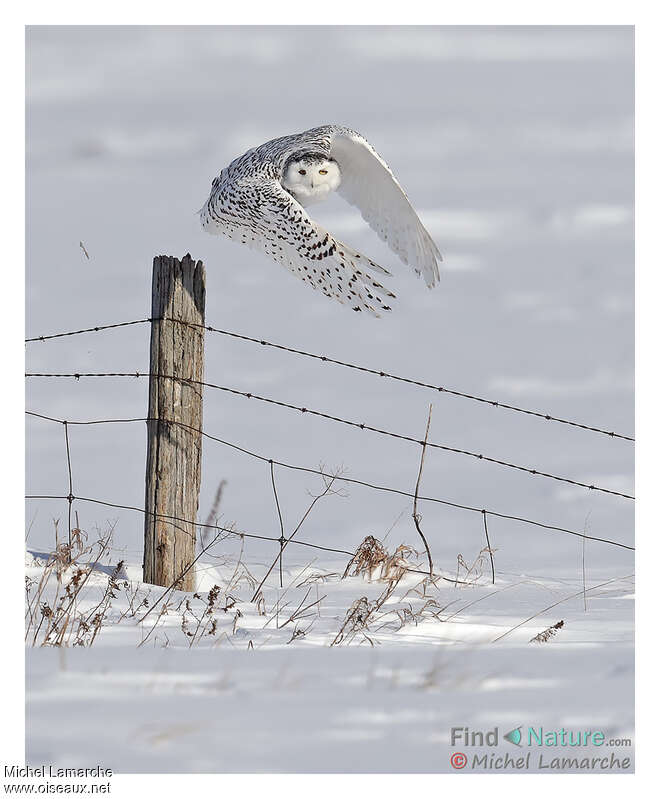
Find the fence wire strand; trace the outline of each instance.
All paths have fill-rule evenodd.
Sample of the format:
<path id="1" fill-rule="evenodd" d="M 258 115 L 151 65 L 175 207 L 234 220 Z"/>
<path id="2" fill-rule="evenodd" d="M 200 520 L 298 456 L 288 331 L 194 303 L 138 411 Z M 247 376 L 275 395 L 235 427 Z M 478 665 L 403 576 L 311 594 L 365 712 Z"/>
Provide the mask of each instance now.
<path id="1" fill-rule="evenodd" d="M 334 475 L 319 469 L 295 465 L 259 454 L 239 445 L 213 435 L 203 430 L 175 421 L 160 419 L 161 422 L 181 427 L 234 450 L 272 466 L 276 465 L 286 469 L 321 476 L 324 480 L 333 478 L 338 481 L 357 485 L 381 492 L 390 493 L 414 499 L 416 495 L 406 490 L 380 485 L 360 479 L 339 475 Z M 436 503 L 466 511 L 482 514 L 486 526 L 486 514 L 499 518 L 571 535 L 584 539 L 591 540 L 634 551 L 635 547 L 613 540 L 589 535 L 585 533 L 523 517 L 459 503 L 436 497 L 417 495 L 419 501 Z M 33 411 L 26 411 L 26 415 L 67 426 L 74 425 L 84 426 L 157 421 L 155 418 L 147 417 L 86 420 L 65 420 Z M 215 529 L 216 525 L 204 524 L 197 524 L 201 527 Z M 281 537 L 271 540 L 279 541 Z"/>
<path id="2" fill-rule="evenodd" d="M 392 438 L 406 441 L 424 446 L 424 441 L 413 437 L 361 423 L 316 410 L 233 388 L 177 376 L 135 371 L 136 372 L 85 372 L 63 373 L 25 373 L 27 378 L 67 378 L 79 380 L 83 378 L 106 378 L 119 377 L 168 379 L 185 384 L 198 386 L 220 391 L 308 414 L 338 423 Z M 444 451 L 467 456 L 478 460 L 492 463 L 532 475 L 631 500 L 635 499 L 634 495 L 624 493 L 524 466 L 497 458 L 436 442 L 427 442 L 426 446 Z"/>
<path id="3" fill-rule="evenodd" d="M 102 325 L 77 330 L 46 335 L 41 335 L 25 339 L 25 343 L 30 343 L 39 341 L 43 341 L 73 336 L 88 333 L 104 331 L 109 329 L 120 328 L 153 322 L 151 318 L 142 319 L 118 323 Z"/>
<path id="4" fill-rule="evenodd" d="M 148 323 L 155 321 L 170 321 L 192 327 L 202 328 L 209 332 L 271 348 L 330 364 L 446 394 L 471 401 L 557 423 L 592 432 L 612 438 L 634 442 L 634 437 L 560 417 L 544 412 L 525 408 L 497 400 L 411 378 L 408 378 L 379 369 L 359 365 L 327 356 L 276 343 L 271 341 L 207 325 L 199 325 L 179 319 L 166 317 L 155 317 L 114 324 L 103 325 L 71 331 L 33 337 L 25 339 L 25 343 L 30 343 L 78 335 L 86 333 L 94 333 L 110 329 Z"/>
<path id="5" fill-rule="evenodd" d="M 203 523 L 168 514 L 156 513 L 134 506 L 106 501 L 96 498 L 73 496 L 74 501 L 96 504 L 117 509 L 127 510 L 156 517 L 165 520 L 215 530 L 239 537 L 278 542 L 280 538 L 241 531 L 216 525 Z M 292 542 L 300 545 L 331 552 L 353 556 L 355 553 L 347 550 L 332 548 L 308 542 L 294 540 Z M 68 495 L 38 494 L 27 494 L 24 499 L 33 500 L 68 500 Z"/>

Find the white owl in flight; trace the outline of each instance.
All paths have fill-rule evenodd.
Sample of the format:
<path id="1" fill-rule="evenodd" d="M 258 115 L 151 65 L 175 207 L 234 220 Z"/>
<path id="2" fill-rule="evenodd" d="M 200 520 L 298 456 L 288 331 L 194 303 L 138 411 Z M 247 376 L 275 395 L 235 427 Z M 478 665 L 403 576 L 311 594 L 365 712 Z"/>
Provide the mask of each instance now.
<path id="1" fill-rule="evenodd" d="M 389 275 L 388 271 L 332 236 L 307 214 L 305 207 L 326 197 L 335 190 L 350 203 L 358 207 L 367 223 L 394 252 L 432 287 L 439 278 L 438 262 L 442 260 L 440 253 L 412 207 L 406 195 L 386 163 L 360 134 L 343 126 L 328 125 L 265 142 L 236 159 L 213 180 L 211 194 L 199 213 L 203 228 L 211 234 L 223 234 L 271 257 L 316 289 L 357 311 L 365 311 L 375 316 L 390 310 L 389 301 L 394 295 L 367 273 L 373 271 Z"/>

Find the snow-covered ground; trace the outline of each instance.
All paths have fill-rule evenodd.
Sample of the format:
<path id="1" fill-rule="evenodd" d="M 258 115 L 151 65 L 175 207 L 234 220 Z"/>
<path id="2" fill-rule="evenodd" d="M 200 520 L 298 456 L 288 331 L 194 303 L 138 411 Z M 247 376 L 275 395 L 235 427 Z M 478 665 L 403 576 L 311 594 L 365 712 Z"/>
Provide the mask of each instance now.
<path id="1" fill-rule="evenodd" d="M 363 28 L 92 28 L 32 27 L 27 33 L 27 335 L 148 317 L 153 255 L 190 253 L 206 263 L 208 324 L 633 436 L 634 302 L 633 265 L 633 28 Z M 498 581 L 491 587 L 487 562 L 476 584 L 433 588 L 440 617 L 409 618 L 403 595 L 421 575 L 408 575 L 380 611 L 397 609 L 406 623 L 371 630 L 375 646 L 360 638 L 329 647 L 353 601 L 382 593 L 383 584 L 332 577 L 297 587 L 312 572 L 342 572 L 347 560 L 291 544 L 283 557 L 287 612 L 322 595 L 307 632 L 288 643 L 296 626 L 257 615 L 246 578 L 236 596 L 240 617 L 223 612 L 218 631 L 188 648 L 177 599 L 146 643 L 130 609 L 123 585 L 91 649 L 27 649 L 29 760 L 80 763 L 105 759 L 120 770 L 449 770 L 451 726 L 507 731 L 518 725 L 601 727 L 610 735 L 632 737 L 632 551 L 507 519 L 488 516 Z M 445 257 L 440 286 L 431 293 L 406 270 L 349 207 L 336 198 L 314 210 L 323 225 L 395 273 L 396 310 L 385 320 L 360 319 L 251 251 L 203 234 L 196 217 L 214 175 L 234 157 L 269 138 L 335 121 L 361 130 L 391 165 Z M 624 441 L 209 334 L 206 345 L 207 380 L 420 438 L 433 401 L 432 441 L 633 494 L 634 446 Z M 419 464 L 419 447 L 236 396 L 206 392 L 204 414 L 206 432 L 255 452 L 299 466 L 341 468 L 350 477 L 411 492 Z M 436 449 L 427 454 L 421 493 L 634 545 L 633 502 Z M 74 494 L 140 508 L 144 500 L 145 430 L 141 423 L 69 427 Z M 366 536 L 417 546 L 410 498 L 350 484 L 341 495 L 322 500 L 304 525 L 306 542 L 353 551 Z M 220 522 L 267 537 L 280 535 L 267 465 L 209 439 L 204 441 L 200 521 L 206 519 L 221 481 Z M 67 420 L 144 417 L 148 403 L 142 380 L 34 380 L 27 381 L 28 409 Z M 32 344 L 27 349 L 28 371 L 148 371 L 148 329 L 138 326 Z M 452 577 L 459 553 L 471 565 L 485 545 L 482 516 L 447 505 L 423 502 L 420 510 L 437 569 Z M 141 597 L 142 513 L 75 501 L 80 527 L 93 536 L 115 526 L 107 568 L 124 559 L 123 577 Z M 63 426 L 28 416 L 27 494 L 68 494 Z M 319 481 L 307 473 L 275 470 L 286 534 L 302 516 Z M 35 499 L 27 507 L 29 552 L 50 552 L 54 518 L 66 527 L 67 502 Z M 226 585 L 238 560 L 238 544 L 229 540 L 203 558 L 200 592 Z M 242 560 L 258 580 L 278 550 L 272 542 L 246 539 Z M 568 600 L 492 643 L 501 633 L 581 589 L 583 562 L 586 587 L 604 587 Z M 529 644 L 530 637 L 562 619 L 566 624 L 545 644 Z M 277 605 L 277 569 L 264 592 L 267 614 Z M 87 602 L 104 591 L 105 574 L 90 576 Z"/>
<path id="2" fill-rule="evenodd" d="M 38 647 L 27 649 L 27 761 L 72 767 L 98 763 L 119 772 L 345 772 L 451 772 L 450 755 L 457 750 L 469 755 L 468 770 L 485 770 L 472 757 L 530 754 L 529 770 L 539 770 L 539 754 L 547 765 L 555 757 L 628 757 L 633 770 L 633 746 L 516 748 L 501 737 L 518 726 L 571 731 L 602 731 L 607 739 L 633 739 L 632 577 L 625 575 L 589 579 L 585 596 L 580 580 L 504 572 L 493 587 L 489 575 L 468 577 L 466 586 L 440 579 L 430 586 L 421 574 L 408 573 L 392 588 L 378 574 L 341 577 L 349 559 L 310 561 L 283 570 L 283 589 L 276 568 L 262 590 L 263 601 L 248 602 L 270 563 L 203 563 L 198 569 L 198 596 L 171 591 L 157 604 L 164 591 L 139 582 L 140 567 L 125 565 L 117 572 L 114 594 L 91 649 L 75 646 L 77 622 L 68 625 L 69 648 Z M 102 603 L 113 567 L 111 562 L 92 573 L 76 604 L 76 612 L 91 618 Z M 499 731 L 498 747 L 449 745 L 453 727 Z M 43 574 L 46 554 L 27 553 L 27 575 L 36 585 Z M 362 597 L 369 615 L 354 623 L 345 621 Z M 532 638 L 561 620 L 563 624 L 547 642 L 531 642 Z M 54 573 L 41 599 L 52 607 L 57 581 Z M 63 596 L 75 570 L 63 571 L 59 595 Z M 209 592 L 220 588 L 209 613 Z M 423 560 L 409 556 L 409 564 L 423 567 Z"/>

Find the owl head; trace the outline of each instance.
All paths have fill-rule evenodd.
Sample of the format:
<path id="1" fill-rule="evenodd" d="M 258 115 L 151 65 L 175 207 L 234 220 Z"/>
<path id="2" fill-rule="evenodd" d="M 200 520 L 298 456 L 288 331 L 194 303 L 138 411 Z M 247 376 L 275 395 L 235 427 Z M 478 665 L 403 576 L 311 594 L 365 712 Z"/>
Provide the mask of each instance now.
<path id="1" fill-rule="evenodd" d="M 337 162 L 319 153 L 306 153 L 302 154 L 295 154 L 288 159 L 284 167 L 282 185 L 290 193 L 303 205 L 305 205 L 322 200 L 327 197 L 329 193 L 337 189 L 341 182 L 341 175 Z"/>

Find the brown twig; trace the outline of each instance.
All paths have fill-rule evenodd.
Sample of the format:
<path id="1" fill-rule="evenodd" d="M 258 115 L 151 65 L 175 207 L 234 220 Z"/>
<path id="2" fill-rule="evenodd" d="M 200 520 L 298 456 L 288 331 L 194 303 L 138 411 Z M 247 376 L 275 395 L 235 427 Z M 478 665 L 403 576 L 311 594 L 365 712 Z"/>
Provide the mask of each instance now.
<path id="1" fill-rule="evenodd" d="M 68 421 L 63 422 L 64 427 L 66 448 L 66 452 L 68 472 L 68 477 L 69 493 L 67 498 L 68 504 L 68 540 L 69 550 L 71 547 L 71 539 L 72 523 L 71 519 L 72 513 L 72 503 L 74 498 L 72 480 L 72 471 L 70 451 L 68 428 Z"/>
<path id="2" fill-rule="evenodd" d="M 283 588 L 282 556 L 284 543 L 285 541 L 283 520 L 276 486 L 273 461 L 269 461 L 270 471 L 270 476 L 280 527 L 280 536 L 279 543 L 280 547 L 279 558 L 279 568 L 280 588 Z"/>
<path id="3" fill-rule="evenodd" d="M 311 591 L 311 585 L 296 609 L 285 622 L 278 626 L 279 630 L 288 624 L 296 621 L 307 617 L 302 615 L 312 608 L 319 605 L 322 600 L 326 598 L 326 595 L 323 596 L 303 607 L 304 604 Z"/>
<path id="4" fill-rule="evenodd" d="M 305 574 L 315 561 L 317 559 L 313 559 L 308 563 L 307 563 L 298 575 L 292 577 L 290 582 L 281 594 L 277 592 L 278 596 L 274 608 L 274 612 L 263 626 L 264 629 L 276 618 L 276 626 L 279 627 L 279 615 L 289 604 L 288 600 L 283 606 L 282 603 L 284 598 L 292 587 L 294 587 L 295 582 Z M 264 598 L 260 591 L 258 588 L 260 597 Z M 264 604 L 264 612 L 265 610 L 265 602 Z M 295 587 L 300 587 L 296 585 Z"/>
<path id="5" fill-rule="evenodd" d="M 218 518 L 217 513 L 222 497 L 224 489 L 226 485 L 226 480 L 222 479 L 219 484 L 211 507 L 206 520 L 206 525 L 200 528 L 200 534 L 202 548 L 206 543 L 206 537 L 207 529 L 218 523 Z"/>
<path id="6" fill-rule="evenodd" d="M 452 614 L 443 620 L 447 622 L 467 609 L 478 603 L 499 593 L 529 582 L 527 580 L 523 580 L 516 583 L 512 583 L 504 587 L 491 592 L 476 599 L 468 603 L 460 608 Z"/>
<path id="7" fill-rule="evenodd" d="M 432 558 L 429 546 L 420 525 L 421 516 L 418 514 L 417 507 L 419 492 L 429 432 L 432 413 L 432 403 L 429 408 L 426 430 L 421 453 L 419 469 L 414 493 L 413 512 L 412 517 L 417 531 L 423 542 L 427 555 L 429 567 L 429 576 L 433 575 L 433 565 Z"/>
<path id="8" fill-rule="evenodd" d="M 300 521 L 289 537 L 282 543 L 280 541 L 280 551 L 275 559 L 267 571 L 259 585 L 255 591 L 250 601 L 254 602 L 270 573 L 280 559 L 284 549 L 291 541 L 300 529 L 311 512 L 318 500 L 322 498 L 331 491 L 332 486 L 337 476 L 333 476 L 329 479 L 324 480 L 325 484 L 325 488 L 321 494 L 315 496 L 313 500 L 303 515 Z"/>
<path id="9" fill-rule="evenodd" d="M 491 565 L 492 579 L 492 584 L 495 585 L 495 572 L 493 555 L 493 551 L 490 542 L 488 529 L 487 522 L 487 510 L 482 510 L 484 529 L 487 546 L 488 551 Z"/>
<path id="10" fill-rule="evenodd" d="M 223 531 L 219 530 L 211 542 L 199 552 L 199 553 L 182 571 L 151 606 L 147 612 L 137 621 L 140 625 L 170 592 L 175 589 L 175 587 L 185 575 L 205 553 L 209 549 L 214 545 L 221 536 Z M 146 636 L 142 640 L 138 646 L 142 646 L 150 637 L 158 623 L 160 615 Z"/>
<path id="11" fill-rule="evenodd" d="M 369 630 L 368 625 L 373 616 L 393 594 L 402 576 L 400 576 L 390 581 L 380 596 L 371 602 L 365 597 L 358 598 L 348 610 L 342 626 L 331 643 L 331 647 L 345 642 L 350 643 L 359 632 L 373 647 L 373 640 L 366 635 L 365 630 Z"/>

